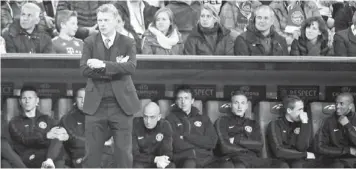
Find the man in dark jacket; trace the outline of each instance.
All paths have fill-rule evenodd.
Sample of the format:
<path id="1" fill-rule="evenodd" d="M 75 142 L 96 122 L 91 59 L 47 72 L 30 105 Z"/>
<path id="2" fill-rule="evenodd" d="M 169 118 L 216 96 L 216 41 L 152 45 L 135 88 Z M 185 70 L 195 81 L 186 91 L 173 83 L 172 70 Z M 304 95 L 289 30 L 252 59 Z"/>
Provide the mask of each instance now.
<path id="1" fill-rule="evenodd" d="M 353 24 L 347 29 L 337 32 L 336 33 L 334 36 L 334 40 L 333 44 L 334 50 L 334 55 L 337 56 L 346 56 L 355 57 L 356 55 L 356 12 L 355 12 L 352 19 Z"/>
<path id="2" fill-rule="evenodd" d="M 72 110 L 62 117 L 60 125 L 65 128 L 69 136 L 69 139 L 62 143 L 69 157 L 69 160 L 66 160 L 66 165 L 71 167 L 78 168 L 82 168 L 82 162 L 85 155 L 85 115 L 82 110 L 83 110 L 84 99 L 85 95 L 85 89 L 81 87 L 76 93 L 75 105 L 73 106 Z M 107 137 L 108 141 L 105 142 L 105 146 L 103 150 L 102 163 L 101 167 L 106 168 L 111 168 L 115 167 L 113 156 L 112 143 L 108 132 Z"/>
<path id="3" fill-rule="evenodd" d="M 312 129 L 311 120 L 309 120 L 306 112 L 304 112 L 304 104 L 302 100 L 298 97 L 293 95 L 289 95 L 283 100 L 283 104 L 285 113 L 284 117 L 282 117 L 274 121 L 270 122 L 267 131 L 267 137 L 269 145 L 273 155 L 277 158 L 283 160 L 289 164 L 291 168 L 296 168 L 313 167 L 314 161 L 306 159 L 313 159 L 315 158 L 314 154 L 307 151 L 309 147 L 312 136 Z"/>
<path id="4" fill-rule="evenodd" d="M 231 97 L 231 108 L 230 112 L 226 115 L 221 116 L 216 122 L 215 125 L 219 138 L 219 149 L 220 153 L 224 156 L 229 156 L 234 164 L 235 168 L 252 168 L 275 167 L 288 168 L 288 164 L 278 160 L 267 159 L 263 159 L 258 157 L 262 149 L 263 145 L 261 136 L 261 132 L 259 124 L 255 121 L 245 117 L 245 113 L 248 108 L 248 100 L 246 96 L 243 92 L 235 91 Z"/>
<path id="5" fill-rule="evenodd" d="M 37 26 L 40 21 L 40 14 L 41 10 L 36 4 L 32 3 L 27 3 L 22 6 L 20 19 L 15 21 L 10 25 L 8 30 L 4 33 L 4 37 L 6 44 L 6 52 L 9 53 L 53 53 L 51 37 L 43 30 L 42 30 Z"/>
<path id="6" fill-rule="evenodd" d="M 37 168 L 46 167 L 52 168 L 56 167 L 61 168 L 63 164 L 63 157 L 62 145 L 61 141 L 64 141 L 68 139 L 68 136 L 64 129 L 60 127 L 55 127 L 55 121 L 50 117 L 46 115 L 42 114 L 36 109 L 39 99 L 35 88 L 26 86 L 21 89 L 20 104 L 23 110 L 20 115 L 15 117 L 10 121 L 9 126 L 9 132 L 11 137 L 13 141 L 13 147 L 16 152 L 21 158 L 23 162 L 27 167 L 32 168 Z"/>
<path id="7" fill-rule="evenodd" d="M 285 56 L 289 55 L 287 42 L 284 37 L 280 36 L 274 29 L 273 25 L 274 11 L 269 6 L 263 5 L 255 10 L 253 22 L 247 27 L 247 31 L 238 36 L 235 41 L 234 51 L 235 55 L 246 55 L 250 56 L 253 55 L 262 56 L 266 55 L 273 56 Z"/>
<path id="8" fill-rule="evenodd" d="M 356 126 L 356 114 L 354 108 L 354 100 L 352 94 L 348 93 L 343 93 L 338 95 L 336 99 L 336 111 L 333 116 L 329 117 L 325 120 L 321 129 L 317 135 L 316 140 L 316 149 L 318 154 L 322 155 L 322 160 L 324 164 L 326 163 L 333 168 L 356 168 L 356 130 L 354 126 Z"/>
<path id="9" fill-rule="evenodd" d="M 133 147 L 133 155 L 134 161 L 133 168 L 176 168 L 172 160 L 173 153 L 172 142 L 173 142 L 172 135 L 172 129 L 169 122 L 161 118 L 160 110 L 157 104 L 153 102 L 150 103 L 148 103 L 144 109 L 143 117 L 138 117 L 134 118 L 133 125 L 133 133 L 132 137 Z"/>
<path id="10" fill-rule="evenodd" d="M 205 168 L 203 167 L 211 168 L 209 167 L 215 168 L 221 166 L 226 167 L 226 161 L 218 159 L 214 156 L 212 151 L 215 147 L 217 143 L 218 138 L 215 130 L 213 125 L 207 116 L 202 114 L 196 107 L 192 106 L 194 99 L 193 90 L 188 86 L 181 86 L 176 89 L 175 93 L 176 103 L 172 108 L 171 112 L 167 118 L 171 125 L 173 130 L 173 160 L 178 168 Z M 232 168 L 234 166 L 228 166 Z"/>

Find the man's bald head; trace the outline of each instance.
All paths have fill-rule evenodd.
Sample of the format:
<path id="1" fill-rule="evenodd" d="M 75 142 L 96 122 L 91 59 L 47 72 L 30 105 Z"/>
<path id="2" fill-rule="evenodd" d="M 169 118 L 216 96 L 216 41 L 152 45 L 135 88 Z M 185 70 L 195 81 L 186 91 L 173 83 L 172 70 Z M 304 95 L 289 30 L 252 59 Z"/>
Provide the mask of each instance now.
<path id="1" fill-rule="evenodd" d="M 161 119 L 161 115 L 159 106 L 155 103 L 153 102 L 149 102 L 144 108 L 143 117 L 146 128 L 151 129 L 155 128 L 157 124 L 157 122 Z"/>
<path id="2" fill-rule="evenodd" d="M 339 94 L 336 99 L 336 111 L 337 115 L 345 115 L 352 111 L 355 111 L 354 99 L 352 94 L 347 92 L 345 92 L 340 94 Z"/>

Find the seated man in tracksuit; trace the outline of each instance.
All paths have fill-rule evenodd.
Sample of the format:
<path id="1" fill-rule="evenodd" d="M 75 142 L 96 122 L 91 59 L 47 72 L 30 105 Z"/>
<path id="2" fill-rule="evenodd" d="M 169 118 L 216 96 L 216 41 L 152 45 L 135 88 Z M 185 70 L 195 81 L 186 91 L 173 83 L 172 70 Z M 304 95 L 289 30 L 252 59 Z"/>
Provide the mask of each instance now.
<path id="1" fill-rule="evenodd" d="M 304 103 L 298 96 L 290 95 L 283 100 L 284 114 L 285 115 L 276 120 L 271 122 L 270 123 L 267 130 L 267 137 L 270 149 L 275 157 L 288 163 L 291 168 L 297 168 L 314 167 L 315 162 L 312 160 L 308 160 L 315 158 L 314 154 L 307 151 L 309 147 L 312 140 L 312 123 L 307 114 L 304 110 Z"/>
<path id="2" fill-rule="evenodd" d="M 133 121 L 133 132 L 132 136 L 133 154 L 133 168 L 175 168 L 174 163 L 170 160 L 172 160 L 173 152 L 172 141 L 173 143 L 172 134 L 172 129 L 170 123 L 166 120 L 161 118 L 160 109 L 156 103 L 151 102 L 144 107 L 143 117 L 135 117 Z"/>
<path id="3" fill-rule="evenodd" d="M 69 136 L 68 140 L 63 142 L 63 145 L 69 157 L 66 161 L 66 165 L 70 167 L 77 168 L 82 168 L 82 162 L 85 155 L 85 138 L 84 134 L 85 128 L 85 115 L 82 110 L 83 110 L 84 99 L 85 95 L 85 88 L 81 88 L 77 90 L 75 98 L 75 104 L 71 110 L 67 114 L 63 116 L 60 122 L 60 126 L 66 129 Z M 115 166 L 114 163 L 112 146 L 111 145 L 112 141 L 109 139 L 106 143 L 105 141 L 105 146 L 103 150 L 102 163 L 101 167 L 106 168 L 110 168 Z M 109 138 L 109 133 L 107 137 Z"/>
<path id="4" fill-rule="evenodd" d="M 231 105 L 230 109 L 227 113 L 227 115 L 224 115 L 217 119 L 215 123 L 216 130 L 219 137 L 218 149 L 221 155 L 229 157 L 235 168 L 259 168 L 272 167 L 277 168 L 279 167 L 284 168 L 288 168 L 288 164 L 280 160 L 268 159 L 259 158 L 258 156 L 261 152 L 263 147 L 262 137 L 260 128 L 259 124 L 255 121 L 244 116 L 248 108 L 248 98 L 243 92 L 237 91 L 232 94 L 231 99 Z"/>
<path id="5" fill-rule="evenodd" d="M 13 141 L 13 147 L 15 151 L 21 158 L 26 167 L 33 168 L 55 168 L 53 167 L 59 168 L 63 167 L 63 155 L 64 151 L 62 150 L 63 146 L 61 141 L 68 139 L 64 129 L 59 127 L 55 127 L 55 120 L 48 116 L 41 113 L 36 107 L 39 101 L 35 87 L 26 86 L 21 89 L 20 104 L 22 108 L 22 112 L 17 116 L 10 120 L 9 125 L 9 132 L 11 137 Z"/>
<path id="6" fill-rule="evenodd" d="M 170 113 L 167 118 L 170 123 L 172 127 L 173 133 L 173 160 L 178 168 L 202 168 L 206 167 L 208 168 L 225 167 L 226 161 L 221 160 L 215 157 L 212 151 L 215 147 L 217 143 L 218 138 L 215 130 L 213 125 L 210 120 L 206 115 L 201 115 L 200 111 L 196 107 L 192 106 L 194 101 L 194 97 L 193 90 L 188 86 L 181 86 L 176 89 L 175 94 L 175 105 L 173 105 Z"/>
<path id="7" fill-rule="evenodd" d="M 356 168 L 356 114 L 354 108 L 354 99 L 351 93 L 343 93 L 338 95 L 336 99 L 336 110 L 335 114 L 329 117 L 325 120 L 321 129 L 317 134 L 316 139 L 316 152 L 321 155 L 322 163 L 326 164 L 331 167 L 336 168 Z"/>

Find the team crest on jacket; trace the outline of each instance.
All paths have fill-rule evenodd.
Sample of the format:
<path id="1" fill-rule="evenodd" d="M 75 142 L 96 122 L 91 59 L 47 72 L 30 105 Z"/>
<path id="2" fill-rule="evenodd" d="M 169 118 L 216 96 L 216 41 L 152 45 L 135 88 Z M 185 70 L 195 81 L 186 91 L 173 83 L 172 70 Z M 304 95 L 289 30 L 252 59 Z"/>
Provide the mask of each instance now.
<path id="1" fill-rule="evenodd" d="M 202 126 L 202 122 L 200 121 L 195 121 L 194 124 L 196 127 L 201 127 Z"/>
<path id="2" fill-rule="evenodd" d="M 294 133 L 297 134 L 301 133 L 300 132 L 300 128 L 298 127 L 294 129 Z"/>
<path id="3" fill-rule="evenodd" d="M 158 133 L 156 136 L 156 140 L 159 142 L 163 140 L 163 136 L 164 137 L 162 133 Z"/>
<path id="4" fill-rule="evenodd" d="M 29 158 L 29 160 L 33 160 L 35 158 L 35 154 L 32 154 Z"/>
<path id="5" fill-rule="evenodd" d="M 47 123 L 43 121 L 42 120 L 39 124 L 39 126 L 42 130 L 43 129 L 47 128 Z"/>
<path id="6" fill-rule="evenodd" d="M 245 131 L 251 133 L 252 131 L 252 127 L 250 126 L 245 126 Z"/>

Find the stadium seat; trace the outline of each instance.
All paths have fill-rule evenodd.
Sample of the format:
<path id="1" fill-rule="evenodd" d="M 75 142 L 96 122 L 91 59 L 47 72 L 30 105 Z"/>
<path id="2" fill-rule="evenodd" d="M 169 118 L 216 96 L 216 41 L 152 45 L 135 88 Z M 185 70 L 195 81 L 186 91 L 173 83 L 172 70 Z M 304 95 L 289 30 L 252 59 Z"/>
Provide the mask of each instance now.
<path id="1" fill-rule="evenodd" d="M 13 117 L 14 117 L 20 114 L 20 107 L 18 97 L 10 97 L 6 99 L 6 101 L 4 111 L 5 115 L 3 116 L 8 123 Z"/>
<path id="2" fill-rule="evenodd" d="M 270 157 L 269 152 L 268 144 L 266 141 L 266 133 L 268 125 L 271 121 L 275 120 L 279 117 L 282 116 L 280 109 L 282 108 L 282 104 L 278 102 L 270 102 L 262 101 L 257 105 L 256 110 L 258 113 L 257 120 L 259 123 L 261 130 L 262 134 L 263 146 L 262 153 L 262 157 L 265 158 Z"/>
<path id="3" fill-rule="evenodd" d="M 52 99 L 50 98 L 40 98 L 39 105 L 38 107 L 40 112 L 42 112 L 42 113 L 47 115 L 53 118 L 54 118 L 54 114 L 52 110 Z"/>
<path id="4" fill-rule="evenodd" d="M 223 112 L 219 110 L 222 109 L 221 106 L 228 103 L 228 101 L 207 101 L 206 104 L 206 112 L 212 123 L 214 124 L 217 119 L 221 116 L 225 115 L 226 113 L 227 112 Z M 227 109 L 229 109 L 228 107 Z"/>
<path id="5" fill-rule="evenodd" d="M 134 116 L 135 117 L 142 117 L 143 115 L 144 108 L 147 104 L 151 102 L 151 99 L 142 99 L 140 100 L 141 104 L 141 110 L 140 108 L 139 112 L 135 113 Z"/>
<path id="6" fill-rule="evenodd" d="M 172 100 L 162 99 L 163 100 L 159 100 L 158 103 L 159 106 L 162 114 L 163 119 L 164 118 L 168 116 L 170 112 L 171 106 L 174 104 Z M 201 114 L 203 111 L 203 102 L 200 100 L 195 100 L 193 104 L 193 106 L 197 107 L 200 111 Z"/>
<path id="7" fill-rule="evenodd" d="M 55 118 L 58 120 L 59 120 L 72 109 L 73 105 L 73 99 L 71 98 L 60 98 L 58 101 L 57 107 L 55 112 L 57 113 Z"/>
<path id="8" fill-rule="evenodd" d="M 332 115 L 335 111 L 335 104 L 331 102 L 313 102 L 311 103 L 310 104 L 310 109 L 313 126 L 313 131 L 314 137 L 322 125 L 323 121 L 328 117 Z"/>
<path id="9" fill-rule="evenodd" d="M 160 100 L 158 101 L 158 105 L 159 105 L 162 116 L 162 118 L 163 118 L 167 117 L 170 111 L 170 108 L 173 103 L 173 101 L 172 100 L 168 100 L 164 99 L 165 100 Z"/>

